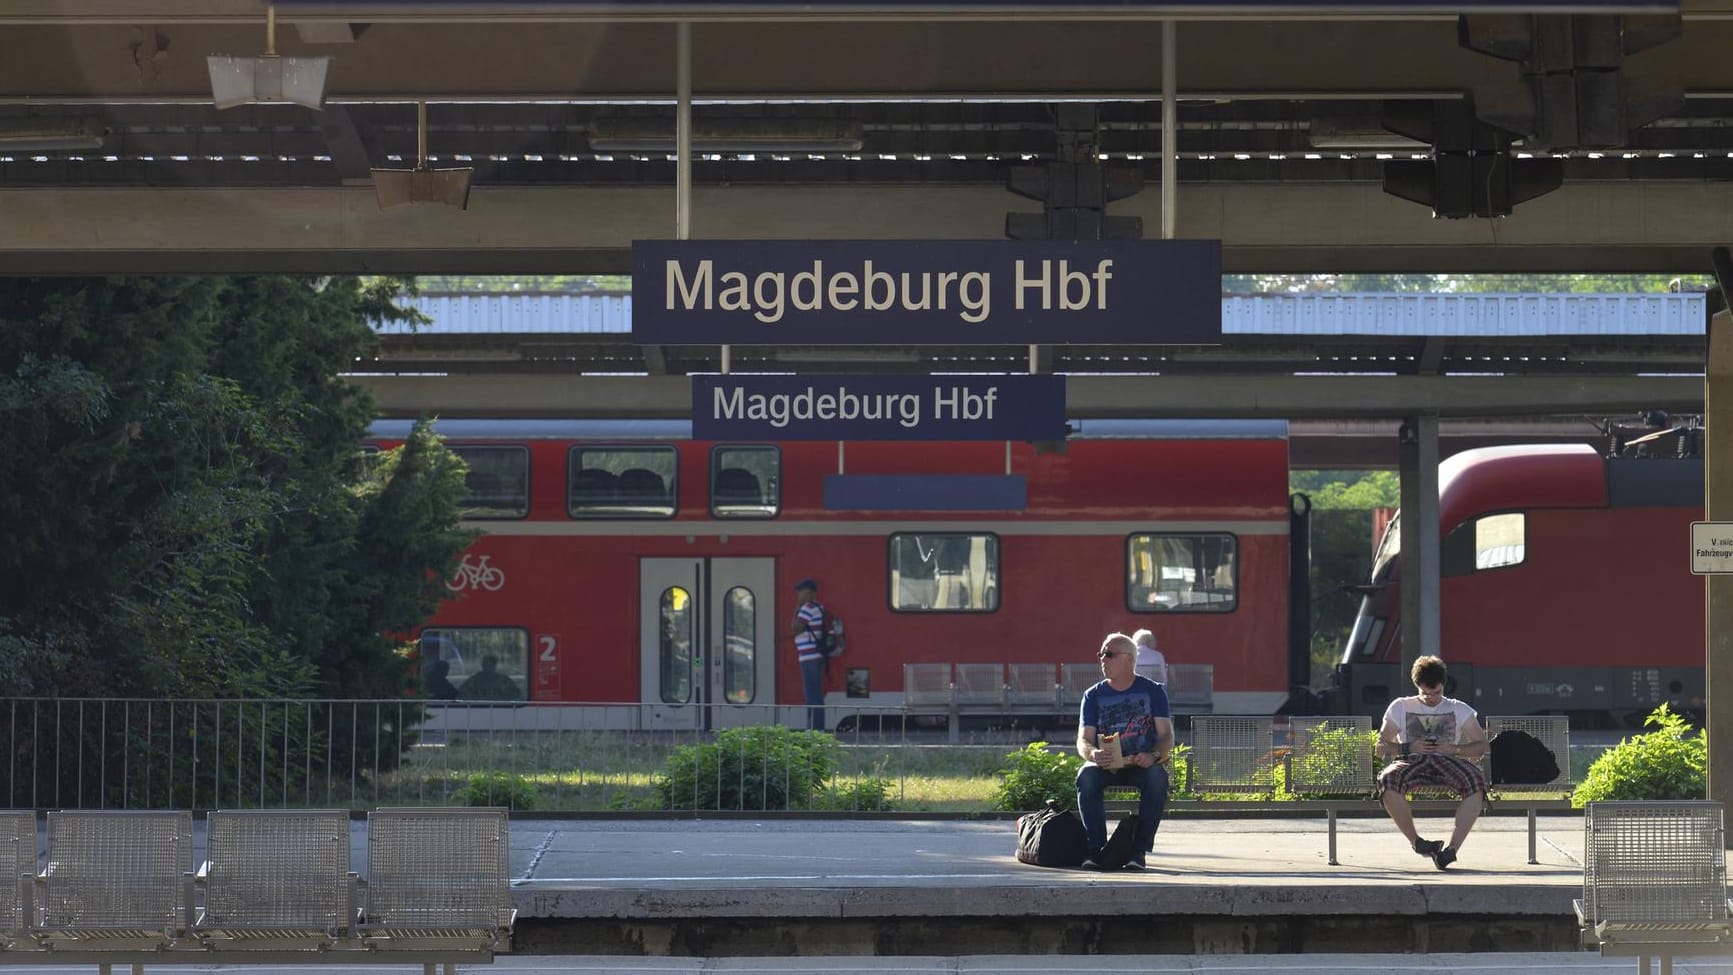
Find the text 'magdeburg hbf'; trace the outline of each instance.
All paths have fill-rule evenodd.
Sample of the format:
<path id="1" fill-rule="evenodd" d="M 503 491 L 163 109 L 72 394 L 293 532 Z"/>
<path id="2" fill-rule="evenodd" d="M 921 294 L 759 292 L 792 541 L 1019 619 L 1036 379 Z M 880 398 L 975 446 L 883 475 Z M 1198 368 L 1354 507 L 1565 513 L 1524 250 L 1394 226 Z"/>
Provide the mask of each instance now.
<path id="1" fill-rule="evenodd" d="M 973 325 L 990 322 L 996 290 L 995 271 L 975 269 L 885 271 L 868 258 L 855 265 L 839 266 L 817 259 L 799 271 L 767 270 L 754 273 L 720 268 L 713 258 L 688 262 L 673 258 L 665 260 L 665 311 L 746 312 L 767 325 L 781 322 L 792 313 L 954 312 L 959 320 Z M 1001 273 L 1010 283 L 997 283 L 998 293 L 1016 311 L 1109 311 L 1115 259 L 1102 258 L 1083 268 L 1073 267 L 1070 260 L 1063 259 L 1015 260 Z"/>

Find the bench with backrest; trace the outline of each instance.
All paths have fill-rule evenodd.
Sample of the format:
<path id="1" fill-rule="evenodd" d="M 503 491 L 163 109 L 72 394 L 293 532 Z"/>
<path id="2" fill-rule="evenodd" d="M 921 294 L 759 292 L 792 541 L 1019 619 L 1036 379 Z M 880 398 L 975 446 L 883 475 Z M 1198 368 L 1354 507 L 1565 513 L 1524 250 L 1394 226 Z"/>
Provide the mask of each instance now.
<path id="1" fill-rule="evenodd" d="M 436 951 L 480 954 L 491 959 L 493 951 L 505 949 L 515 918 L 509 891 L 509 827 L 504 810 L 455 808 L 401 808 L 376 810 L 368 818 L 368 875 L 365 885 L 365 910 L 359 925 L 360 940 L 371 949 L 389 951 Z"/>
<path id="2" fill-rule="evenodd" d="M 1587 804 L 1584 821 L 1585 839 L 1583 897 L 1574 903 L 1583 943 L 1607 956 L 1639 958 L 1639 972 L 1648 975 L 1651 958 L 1660 957 L 1662 975 L 1670 975 L 1673 956 L 1733 955 L 1733 908 L 1727 897 L 1723 809 L 1720 803 L 1703 801 L 1607 801 Z"/>
<path id="3" fill-rule="evenodd" d="M 32 917 L 32 885 L 37 868 L 37 825 L 34 813 L 26 810 L 0 810 L 0 861 L 9 872 L 7 882 L 0 886 L 0 951 L 28 937 L 28 918 Z"/>
<path id="4" fill-rule="evenodd" d="M 0 964 L 95 964 L 103 975 L 123 964 L 139 975 L 147 963 L 420 964 L 427 975 L 439 968 L 452 975 L 459 962 L 487 962 L 508 946 L 515 915 L 510 907 L 508 823 L 503 809 L 377 810 L 369 819 L 367 881 L 350 870 L 350 819 L 346 811 L 213 811 L 207 818 L 205 861 L 192 871 L 193 819 L 191 812 L 62 811 L 48 813 L 45 865 L 37 874 L 35 817 L 28 812 L 0 817 L 0 835 L 17 873 L 0 942 Z"/>
<path id="5" fill-rule="evenodd" d="M 1282 743 L 1275 719 L 1267 716 L 1200 715 L 1193 718 L 1186 789 L 1200 796 L 1247 796 L 1253 800 L 1252 808 L 1274 809 L 1279 780 L 1285 779 L 1288 792 L 1303 798 L 1280 801 L 1280 809 L 1317 810 L 1325 814 L 1328 836 L 1328 863 L 1337 865 L 1337 820 L 1340 813 L 1382 808 L 1373 795 L 1381 762 L 1368 742 L 1375 721 L 1365 716 L 1296 717 L 1289 719 L 1286 744 Z M 1568 720 L 1561 716 L 1487 718 L 1488 738 L 1506 729 L 1527 730 L 1550 749 L 1559 763 L 1559 774 L 1543 783 L 1493 785 L 1492 798 L 1497 805 L 1521 808 L 1527 812 L 1529 863 L 1537 863 L 1537 812 L 1570 809 L 1569 800 L 1559 797 L 1570 789 Z M 1415 812 L 1452 811 L 1458 802 L 1454 796 L 1422 792 L 1415 795 Z M 1220 802 L 1205 802 L 1199 808 L 1230 809 Z"/>
<path id="6" fill-rule="evenodd" d="M 1034 664 L 966 663 L 920 663 L 904 665 L 902 710 L 906 716 L 933 715 L 947 718 L 950 741 L 958 740 L 961 717 L 972 715 L 1050 717 L 1063 716 L 1068 722 L 1077 712 L 1084 692 L 1102 679 L 1097 663 Z M 1173 712 L 1177 715 L 1208 713 L 1213 707 L 1213 664 L 1170 664 L 1167 688 Z"/>

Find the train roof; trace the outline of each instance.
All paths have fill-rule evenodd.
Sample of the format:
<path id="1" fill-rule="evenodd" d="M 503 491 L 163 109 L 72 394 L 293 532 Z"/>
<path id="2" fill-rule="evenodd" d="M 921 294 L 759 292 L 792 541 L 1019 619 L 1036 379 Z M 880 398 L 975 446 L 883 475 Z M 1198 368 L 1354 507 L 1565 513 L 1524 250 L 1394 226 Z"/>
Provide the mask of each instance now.
<path id="1" fill-rule="evenodd" d="M 443 418 L 435 420 L 436 433 L 451 439 L 685 440 L 691 437 L 692 424 L 687 420 L 655 419 L 487 419 Z M 1288 421 L 1263 419 L 1102 419 L 1071 420 L 1071 439 L 1210 439 L 1254 439 L 1287 440 Z M 370 437 L 397 441 L 408 436 L 415 421 L 403 419 L 382 419 L 370 425 Z"/>
<path id="2" fill-rule="evenodd" d="M 1464 451 L 1447 458 L 1439 466 L 1440 519 L 1445 530 L 1486 513 L 1537 508 L 1578 508 L 1636 506 L 1689 506 L 1702 504 L 1703 473 L 1702 459 L 1608 458 L 1586 444 L 1542 444 L 1488 447 Z"/>

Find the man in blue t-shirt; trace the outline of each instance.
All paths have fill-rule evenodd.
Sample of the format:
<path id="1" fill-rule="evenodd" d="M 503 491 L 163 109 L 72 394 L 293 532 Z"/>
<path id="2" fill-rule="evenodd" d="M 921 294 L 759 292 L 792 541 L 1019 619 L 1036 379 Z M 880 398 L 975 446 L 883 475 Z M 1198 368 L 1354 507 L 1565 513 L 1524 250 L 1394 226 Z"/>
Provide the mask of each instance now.
<path id="1" fill-rule="evenodd" d="M 1107 841 L 1104 793 L 1109 786 L 1135 787 L 1140 791 L 1138 852 L 1127 867 L 1142 869 L 1165 809 L 1169 784 L 1168 765 L 1174 738 L 1168 699 L 1164 687 L 1135 673 L 1137 646 L 1130 637 L 1116 632 L 1105 639 L 1098 653 L 1104 679 L 1087 690 L 1082 698 L 1077 750 L 1085 762 L 1076 779 L 1079 811 L 1085 825 L 1092 857 Z M 1099 735 L 1117 734 L 1122 766 L 1110 768 L 1112 753 L 1102 747 Z"/>

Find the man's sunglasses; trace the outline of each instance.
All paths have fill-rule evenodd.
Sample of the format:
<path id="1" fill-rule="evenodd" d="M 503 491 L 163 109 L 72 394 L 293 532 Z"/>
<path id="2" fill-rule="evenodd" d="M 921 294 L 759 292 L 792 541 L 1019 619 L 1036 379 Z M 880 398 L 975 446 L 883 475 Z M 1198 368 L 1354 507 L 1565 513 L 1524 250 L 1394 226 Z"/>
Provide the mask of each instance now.
<path id="1" fill-rule="evenodd" d="M 1103 650 L 1098 652 L 1098 657 L 1101 659 L 1108 659 L 1115 656 L 1122 656 L 1126 655 L 1124 652 L 1108 650 Z"/>

